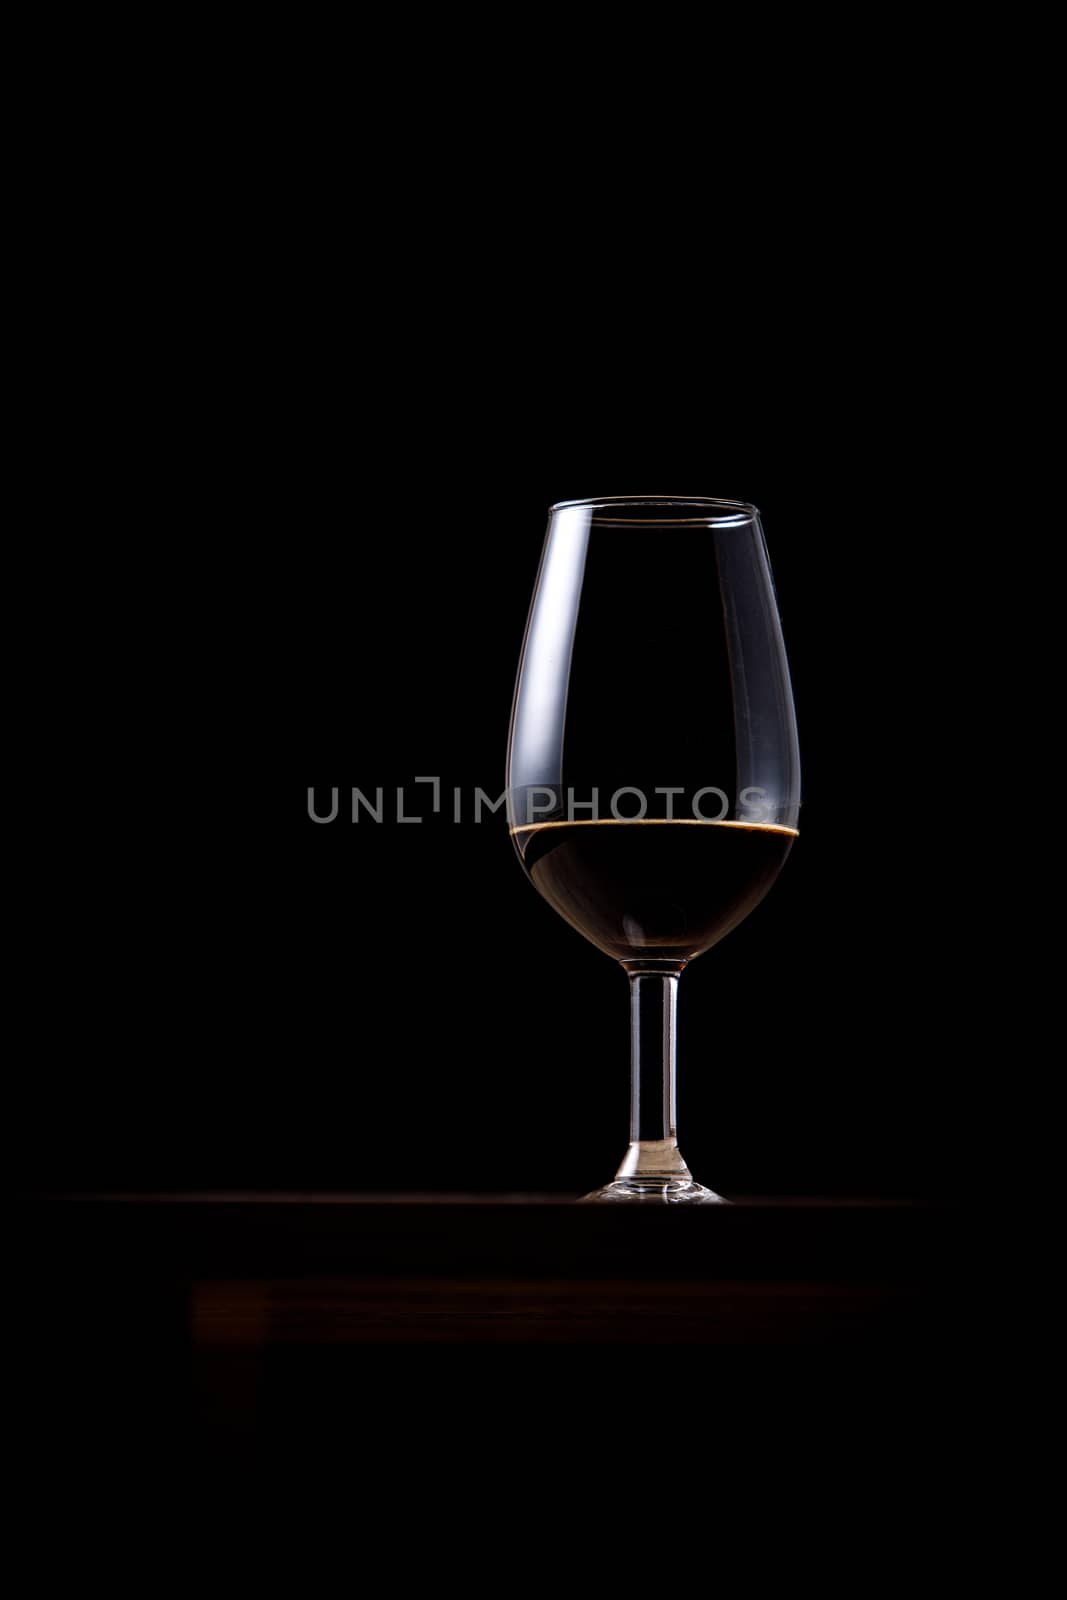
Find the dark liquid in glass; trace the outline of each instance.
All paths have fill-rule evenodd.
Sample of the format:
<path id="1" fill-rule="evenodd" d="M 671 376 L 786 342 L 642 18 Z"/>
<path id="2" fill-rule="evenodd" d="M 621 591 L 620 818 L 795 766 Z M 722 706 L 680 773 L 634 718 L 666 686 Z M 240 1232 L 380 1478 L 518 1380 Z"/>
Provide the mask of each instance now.
<path id="1" fill-rule="evenodd" d="M 711 947 L 746 917 L 770 889 L 796 837 L 794 831 L 772 825 L 651 819 L 618 822 L 605 820 L 550 823 L 515 829 L 514 837 L 535 888 L 569 923 L 603 951 L 617 959 L 688 960 Z"/>

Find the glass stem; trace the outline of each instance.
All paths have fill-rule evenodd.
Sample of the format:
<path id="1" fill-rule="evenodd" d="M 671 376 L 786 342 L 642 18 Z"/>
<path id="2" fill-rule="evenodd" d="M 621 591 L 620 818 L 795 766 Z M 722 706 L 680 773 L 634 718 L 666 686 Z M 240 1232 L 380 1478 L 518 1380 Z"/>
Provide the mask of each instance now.
<path id="1" fill-rule="evenodd" d="M 648 1179 L 652 1182 L 691 1177 L 676 1144 L 676 1027 L 679 968 L 627 966 L 631 999 L 631 1107 L 629 1148 L 616 1178 Z"/>

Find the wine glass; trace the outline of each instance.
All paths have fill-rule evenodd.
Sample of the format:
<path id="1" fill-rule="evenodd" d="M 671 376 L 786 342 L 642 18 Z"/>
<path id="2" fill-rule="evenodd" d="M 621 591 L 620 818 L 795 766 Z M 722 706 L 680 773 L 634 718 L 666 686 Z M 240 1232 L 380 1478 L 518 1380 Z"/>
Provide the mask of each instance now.
<path id="1" fill-rule="evenodd" d="M 629 1147 L 613 1181 L 583 1198 L 592 1201 L 722 1204 L 720 1195 L 694 1181 L 678 1147 L 674 1105 L 677 984 L 683 969 L 740 923 L 768 892 L 798 835 L 800 771 L 793 696 L 764 536 L 757 508 L 739 501 L 700 497 L 614 496 L 553 504 L 523 643 L 510 725 L 506 783 L 510 833 L 524 868 L 537 891 L 580 933 L 620 964 L 629 977 L 631 1004 L 631 1115 Z"/>

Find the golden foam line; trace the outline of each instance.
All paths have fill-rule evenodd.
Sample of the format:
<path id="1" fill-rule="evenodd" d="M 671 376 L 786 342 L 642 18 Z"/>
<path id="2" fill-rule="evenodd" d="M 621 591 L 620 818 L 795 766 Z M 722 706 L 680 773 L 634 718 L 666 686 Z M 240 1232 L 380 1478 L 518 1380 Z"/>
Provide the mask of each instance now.
<path id="1" fill-rule="evenodd" d="M 720 820 L 688 818 L 606 818 L 600 819 L 584 818 L 571 821 L 550 821 L 520 825 L 509 828 L 509 834 L 515 834 L 561 827 L 619 825 L 623 826 L 646 825 L 687 825 L 709 827 L 739 828 L 748 831 L 776 833 L 799 838 L 799 830 L 785 825 L 748 822 L 724 819 Z"/>
<path id="2" fill-rule="evenodd" d="M 682 518 L 624 518 L 618 515 L 614 516 L 590 517 L 591 525 L 629 528 L 638 527 L 681 527 L 730 526 L 750 522 L 751 518 L 738 513 L 728 515 Z"/>

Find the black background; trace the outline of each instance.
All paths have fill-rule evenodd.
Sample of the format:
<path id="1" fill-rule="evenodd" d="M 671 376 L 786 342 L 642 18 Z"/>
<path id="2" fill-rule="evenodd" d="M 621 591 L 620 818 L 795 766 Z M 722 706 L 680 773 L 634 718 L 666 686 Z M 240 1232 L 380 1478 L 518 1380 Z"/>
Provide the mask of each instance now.
<path id="1" fill-rule="evenodd" d="M 611 1176 L 627 1142 L 628 1021 L 625 977 L 554 915 L 522 876 L 503 823 L 351 824 L 344 802 L 349 789 L 406 786 L 409 810 L 429 812 L 429 774 L 451 790 L 501 792 L 514 672 L 551 501 L 612 493 L 712 494 L 755 501 L 763 516 L 795 684 L 804 782 L 801 838 L 773 892 L 741 928 L 686 972 L 680 995 L 681 1144 L 697 1177 L 726 1193 L 951 1193 L 966 1144 L 963 1050 L 948 971 L 957 946 L 951 817 L 932 809 L 955 688 L 939 581 L 954 553 L 947 489 L 954 470 L 935 361 L 922 388 L 904 384 L 918 347 L 903 325 L 856 342 L 852 305 L 793 345 L 663 335 L 638 361 L 582 355 L 573 344 L 495 343 L 489 322 L 428 349 L 409 335 L 397 360 L 339 374 L 326 359 L 244 362 L 226 428 L 190 429 L 186 466 L 156 499 L 141 561 L 118 560 L 132 607 L 115 634 L 110 610 L 68 686 L 73 751 L 49 846 L 56 915 L 39 932 L 47 968 L 41 1027 L 48 1061 L 18 1088 L 19 1165 L 33 1183 L 69 1188 L 279 1188 L 582 1191 Z M 308 820 L 307 786 L 342 788 L 341 817 L 328 827 Z"/>
<path id="2" fill-rule="evenodd" d="M 1000 1107 L 1016 1054 L 988 1034 L 1006 955 L 1035 937 L 1014 901 L 1007 928 L 980 905 L 1000 829 L 962 826 L 1011 805 L 1018 698 L 1004 686 L 1006 596 L 975 607 L 975 571 L 1002 585 L 1021 557 L 1023 620 L 1046 568 L 1028 541 L 1030 507 L 994 484 L 1028 383 L 997 364 L 1045 347 L 1032 317 L 1035 208 L 989 75 L 905 28 L 842 52 L 805 18 L 773 84 L 765 39 L 693 75 L 674 32 L 663 68 L 536 74 L 537 105 L 517 104 L 510 58 L 471 95 L 443 52 L 429 63 L 443 102 L 426 101 L 407 75 L 411 40 L 393 57 L 336 52 L 341 83 L 320 91 L 321 51 L 306 78 L 315 106 L 302 117 L 290 65 L 260 73 L 246 37 L 228 63 L 205 37 L 174 105 L 158 101 L 158 71 L 177 43 L 122 74 L 163 117 L 163 141 L 78 57 L 90 113 L 29 119 L 30 148 L 57 141 L 14 247 L 28 281 L 11 306 L 30 353 L 17 400 L 33 453 L 25 580 L 11 582 L 8 613 L 26 628 L 13 671 L 12 720 L 30 735 L 9 867 L 30 880 L 13 926 L 14 1060 L 5 1079 L 9 1168 L 25 1188 L 587 1189 L 611 1176 L 627 1138 L 626 980 L 549 911 L 525 880 L 502 827 L 316 828 L 306 817 L 306 786 L 408 783 L 422 773 L 499 793 L 515 667 L 550 502 L 625 491 L 736 496 L 762 508 L 796 691 L 804 781 L 802 836 L 770 897 L 682 978 L 679 1129 L 695 1175 L 727 1194 L 897 1192 L 1000 1199 L 1005 1138 L 976 1140 L 976 1101 Z M 967 1545 L 943 1492 L 964 1458 L 984 1466 L 993 1362 L 966 1380 L 966 1428 L 944 1406 L 943 1363 L 902 1407 L 889 1360 L 841 1382 L 845 1437 L 828 1432 L 825 1382 L 767 1389 L 767 1362 L 748 1386 L 703 1355 L 672 1382 L 686 1475 L 764 1503 L 776 1482 L 818 1484 L 817 1558 L 842 1554 L 827 1504 L 892 1510 L 857 1559 L 897 1549 L 910 1515 Z M 659 1349 L 650 1383 L 612 1382 L 612 1423 L 576 1450 L 543 1433 L 567 1495 L 586 1510 L 588 1467 L 665 1402 Z M 423 1484 L 435 1499 L 449 1475 L 413 1470 L 419 1419 L 369 1431 L 355 1407 L 343 1438 L 405 1512 Z M 514 1503 L 546 1504 L 514 1492 L 529 1431 L 492 1389 L 497 1431 L 463 1494 L 493 1460 Z M 994 1248 L 974 1289 L 983 1331 L 1002 1267 Z M 215 134 L 196 80 L 215 70 L 226 131 Z M 370 79 L 384 82 L 388 104 L 352 131 Z M 434 1434 L 435 1461 L 470 1429 L 460 1415 Z M 114 1400 L 93 1375 L 105 1414 L 92 1445 L 113 1430 Z M 380 1357 L 368 1386 L 389 1405 L 405 1387 L 380 1381 Z M 984 1252 L 996 1220 L 983 1204 L 972 1229 Z M 1014 282 L 998 258 L 1005 238 L 1022 266 Z M 38 1427 L 53 1487 L 55 1430 Z M 1026 471 L 1041 453 L 1027 424 Z"/>

